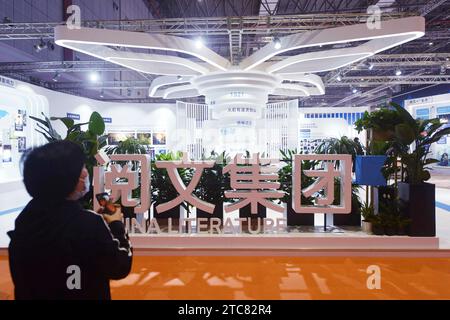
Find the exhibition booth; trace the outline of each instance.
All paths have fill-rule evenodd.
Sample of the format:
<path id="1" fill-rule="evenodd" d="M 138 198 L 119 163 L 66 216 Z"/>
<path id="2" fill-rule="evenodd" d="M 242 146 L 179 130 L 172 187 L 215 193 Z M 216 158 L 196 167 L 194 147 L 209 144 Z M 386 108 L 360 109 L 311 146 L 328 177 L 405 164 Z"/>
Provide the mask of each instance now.
<path id="1" fill-rule="evenodd" d="M 417 228 L 413 215 L 403 219 L 393 213 L 398 221 L 376 223 L 375 216 L 386 215 L 396 207 L 395 201 L 386 203 L 386 195 L 396 197 L 395 188 L 402 180 L 401 173 L 384 178 L 380 174 L 387 155 L 374 147 L 374 141 L 382 141 L 374 138 L 377 111 L 366 108 L 299 108 L 297 100 L 268 104 L 254 126 L 242 122 L 225 127 L 214 117 L 210 105 L 181 102 L 152 104 L 126 104 L 98 101 L 61 93 L 2 77 L 0 93 L 3 98 L 0 110 L 1 137 L 0 194 L 1 212 L 16 211 L 25 206 L 29 198 L 23 186 L 20 171 L 20 159 L 26 149 L 46 143 L 45 132 L 66 139 L 67 125 L 61 119 L 69 119 L 70 125 L 86 123 L 90 131 L 94 115 L 101 115 L 102 131 L 97 133 L 100 143 L 96 159 L 98 165 L 93 168 L 93 188 L 90 195 L 106 192 L 118 195 L 125 215 L 125 222 L 135 248 L 146 254 L 246 255 L 261 254 L 287 254 L 302 255 L 314 252 L 358 252 L 366 250 L 439 250 L 439 238 L 435 235 L 434 198 L 429 201 L 430 221 L 418 220 L 421 226 L 432 224 L 427 230 Z M 335 199 L 329 207 L 315 200 L 309 202 L 314 195 L 325 201 L 329 192 L 322 186 L 316 187 L 316 193 L 304 194 L 305 173 L 311 161 L 324 161 L 316 169 L 326 170 L 328 162 L 333 166 Z M 122 193 L 117 186 L 123 177 L 112 175 L 113 166 L 125 164 L 128 160 L 138 172 L 134 186 Z M 255 187 L 247 182 L 247 188 L 264 189 L 261 184 L 273 182 L 279 184 L 269 186 L 270 197 L 247 197 L 244 203 L 228 193 L 240 192 L 236 184 L 244 183 L 249 180 L 260 184 Z M 438 104 L 445 96 L 432 97 L 434 104 L 428 106 L 428 117 L 445 118 L 445 107 Z M 406 107 L 417 118 L 424 116 L 425 100 L 420 104 L 406 101 Z M 435 157 L 447 151 L 444 135 L 434 146 Z M 239 179 L 239 172 L 253 173 L 256 165 L 264 176 Z M 7 239 L 2 239 L 2 246 L 7 247 Z M 51 123 L 52 133 L 45 124 Z M 189 185 L 194 179 L 197 186 Z M 362 150 L 354 150 L 360 144 Z"/>

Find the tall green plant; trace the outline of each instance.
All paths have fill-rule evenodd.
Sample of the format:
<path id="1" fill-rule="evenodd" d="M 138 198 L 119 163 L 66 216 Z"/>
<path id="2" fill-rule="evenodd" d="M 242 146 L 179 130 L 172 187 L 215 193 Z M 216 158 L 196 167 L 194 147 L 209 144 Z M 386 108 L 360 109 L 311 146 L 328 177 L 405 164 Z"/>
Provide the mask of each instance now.
<path id="1" fill-rule="evenodd" d="M 430 146 L 439 140 L 444 136 L 450 134 L 450 128 L 441 129 L 443 125 L 438 118 L 425 120 L 419 119 L 414 119 L 409 112 L 397 104 L 392 103 L 392 105 L 401 117 L 402 122 L 395 126 L 395 138 L 393 145 L 395 152 L 401 157 L 401 162 L 404 167 L 406 174 L 404 181 L 411 184 L 419 184 L 427 181 L 430 177 L 429 169 L 426 168 L 427 165 L 439 162 L 437 159 L 433 159 L 428 157 Z"/>
<path id="2" fill-rule="evenodd" d="M 295 149 L 293 150 L 287 150 L 287 153 L 280 149 L 281 157 L 281 162 L 284 162 L 284 166 L 279 169 L 278 174 L 278 181 L 280 184 L 280 190 L 284 191 L 284 197 L 280 200 L 286 203 L 292 201 L 292 180 L 294 155 L 300 153 Z M 301 182 L 302 188 L 306 188 L 314 182 L 314 178 L 307 176 L 302 172 L 301 175 Z M 314 161 L 307 160 L 302 162 L 302 170 L 310 170 L 314 168 L 318 163 Z M 307 204 L 314 204 L 310 198 L 306 198 L 302 193 L 302 203 Z"/>
<path id="3" fill-rule="evenodd" d="M 381 131 L 393 131 L 396 125 L 402 122 L 402 120 L 398 113 L 389 106 L 386 106 L 372 112 L 365 111 L 363 115 L 360 119 L 356 120 L 354 124 L 357 131 L 360 132 L 363 130 L 367 130 L 371 129 Z"/>
<path id="4" fill-rule="evenodd" d="M 160 154 L 156 155 L 154 160 L 151 165 L 151 177 L 152 195 L 151 193 L 152 202 L 156 205 L 170 201 L 177 197 L 178 193 L 172 183 L 166 169 L 158 168 L 156 166 L 156 161 L 172 161 L 181 160 L 183 155 L 182 152 L 170 152 L 166 154 Z M 186 186 L 192 178 L 192 169 L 179 168 L 177 169 L 181 179 Z M 187 210 L 189 211 L 189 207 L 184 201 L 181 205 Z"/>
<path id="5" fill-rule="evenodd" d="M 126 140 L 120 141 L 117 145 L 113 146 L 109 146 L 105 148 L 105 152 L 109 155 L 116 154 L 146 154 L 147 150 L 145 147 L 144 141 L 133 138 L 127 138 Z M 138 161 L 132 161 L 132 169 L 135 170 L 138 168 Z M 121 165 L 124 165 L 124 162 L 117 162 Z"/>
<path id="6" fill-rule="evenodd" d="M 214 166 L 210 168 L 205 168 L 198 184 L 196 188 L 195 193 L 199 198 L 207 202 L 217 205 L 232 200 L 225 197 L 225 191 L 231 190 L 229 174 L 223 174 L 223 169 L 231 160 L 224 151 L 219 154 L 212 150 L 211 154 L 203 159 L 207 161 L 214 161 Z"/>
<path id="7" fill-rule="evenodd" d="M 358 140 L 351 139 L 346 136 L 342 136 L 341 138 L 330 138 L 326 139 L 320 144 L 316 147 L 315 153 L 320 154 L 350 154 L 352 157 L 353 163 L 357 155 L 364 155 L 364 148 Z"/>

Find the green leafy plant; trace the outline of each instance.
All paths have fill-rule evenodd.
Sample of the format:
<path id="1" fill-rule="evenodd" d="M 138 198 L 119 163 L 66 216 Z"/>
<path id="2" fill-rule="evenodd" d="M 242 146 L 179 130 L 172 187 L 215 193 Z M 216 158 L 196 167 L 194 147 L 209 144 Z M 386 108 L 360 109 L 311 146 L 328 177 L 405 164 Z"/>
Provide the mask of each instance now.
<path id="1" fill-rule="evenodd" d="M 285 165 L 279 169 L 278 174 L 278 181 L 280 184 L 280 190 L 284 191 L 284 197 L 280 199 L 282 202 L 289 203 L 292 199 L 292 179 L 293 165 L 294 155 L 300 153 L 295 149 L 293 150 L 287 150 L 287 152 L 280 150 L 281 156 L 282 154 L 281 160 Z M 302 171 L 301 176 L 301 183 L 303 188 L 304 188 L 310 185 L 314 182 L 314 178 L 306 176 Z M 317 162 L 308 160 L 302 162 L 302 170 L 309 170 L 313 169 Z M 305 197 L 302 193 L 302 203 L 312 205 L 313 203 L 311 199 Z"/>
<path id="2" fill-rule="evenodd" d="M 78 144 L 82 148 L 86 158 L 86 162 L 85 164 L 90 176 L 91 185 L 92 187 L 93 172 L 93 168 L 97 163 L 95 156 L 101 148 L 105 147 L 107 138 L 104 134 L 105 128 L 104 120 L 98 112 L 93 112 L 90 117 L 88 122 L 75 124 L 74 120 L 67 117 L 53 117 L 49 118 L 42 112 L 43 119 L 32 116 L 29 117 L 37 122 L 38 131 L 45 137 L 48 142 L 52 142 L 60 140 L 68 140 Z M 51 121 L 61 121 L 65 126 L 67 131 L 64 139 L 62 137 L 54 128 Z M 92 208 L 92 192 L 88 192 L 83 199 L 83 205 L 87 208 Z M 82 129 L 87 125 L 87 130 Z"/>
<path id="3" fill-rule="evenodd" d="M 395 153 L 400 156 L 402 165 L 406 173 L 404 181 L 411 184 L 419 184 L 427 181 L 430 177 L 429 169 L 425 167 L 430 164 L 440 162 L 436 159 L 428 158 L 430 145 L 440 140 L 444 136 L 450 133 L 450 128 L 440 129 L 443 125 L 439 119 L 430 119 L 426 120 L 418 119 L 414 119 L 407 110 L 396 104 L 392 104 L 403 121 L 395 126 L 395 140 L 392 147 Z"/>
<path id="4" fill-rule="evenodd" d="M 363 220 L 367 222 L 371 222 L 374 221 L 375 217 L 374 208 L 372 204 L 364 203 L 361 208 L 361 214 L 363 218 Z"/>
<path id="5" fill-rule="evenodd" d="M 342 136 L 341 138 L 330 138 L 326 139 L 320 144 L 319 144 L 315 150 L 315 153 L 320 154 L 348 154 L 352 156 L 353 163 L 355 163 L 355 159 L 357 155 L 364 155 L 364 148 L 358 140 L 351 139 L 346 136 Z M 339 165 L 339 162 L 336 163 Z"/>
<path id="6" fill-rule="evenodd" d="M 403 216 L 402 213 L 404 208 L 404 204 L 397 198 L 387 203 L 383 202 L 379 202 L 379 213 L 375 216 L 375 220 L 378 224 L 384 228 L 385 233 L 389 235 L 398 234 L 406 234 L 406 228 L 412 221 L 408 218 Z"/>
<path id="7" fill-rule="evenodd" d="M 151 165 L 151 170 L 152 202 L 156 205 L 170 201 L 177 197 L 178 193 L 172 183 L 166 169 L 158 168 L 156 166 L 156 161 L 172 161 L 181 160 L 183 155 L 182 152 L 170 152 L 166 154 L 160 154 L 156 155 L 154 160 Z M 192 178 L 192 169 L 179 168 L 177 169 L 181 179 L 186 186 Z M 181 205 L 189 212 L 190 210 L 189 205 L 183 202 Z"/>
<path id="8" fill-rule="evenodd" d="M 216 205 L 220 205 L 224 202 L 232 201 L 230 199 L 225 197 L 225 191 L 231 190 L 229 174 L 223 174 L 223 169 L 231 159 L 227 155 L 225 152 L 219 154 L 214 151 L 207 157 L 204 157 L 203 160 L 208 161 L 215 161 L 213 168 L 205 168 L 194 193 L 202 200 Z"/>
<path id="9" fill-rule="evenodd" d="M 397 124 L 401 123 L 402 119 L 397 112 L 388 106 L 384 106 L 378 110 L 371 112 L 365 111 L 362 117 L 354 122 L 355 128 L 358 132 L 358 133 L 363 130 L 367 130 L 372 129 L 376 131 L 382 131 L 393 132 L 394 128 Z"/>
<path id="10" fill-rule="evenodd" d="M 108 155 L 117 154 L 146 154 L 147 150 L 145 147 L 144 141 L 136 139 L 132 137 L 119 142 L 116 146 L 106 146 L 105 151 Z M 137 161 L 132 161 L 132 169 L 135 170 L 137 169 L 138 165 Z M 126 164 L 122 161 L 117 162 L 121 165 Z"/>
<path id="11" fill-rule="evenodd" d="M 132 137 L 119 142 L 118 145 L 112 146 L 106 146 L 105 151 L 108 155 L 119 154 L 146 154 L 147 151 L 143 142 L 145 143 L 145 141 L 136 139 Z M 134 171 L 139 171 L 140 166 L 139 165 L 139 161 L 131 161 L 131 169 Z M 141 189 L 140 186 L 132 191 L 132 197 L 137 198 L 141 197 L 140 191 Z M 126 161 L 117 161 L 116 163 L 123 166 L 128 162 Z M 124 181 L 127 179 L 123 179 Z"/>

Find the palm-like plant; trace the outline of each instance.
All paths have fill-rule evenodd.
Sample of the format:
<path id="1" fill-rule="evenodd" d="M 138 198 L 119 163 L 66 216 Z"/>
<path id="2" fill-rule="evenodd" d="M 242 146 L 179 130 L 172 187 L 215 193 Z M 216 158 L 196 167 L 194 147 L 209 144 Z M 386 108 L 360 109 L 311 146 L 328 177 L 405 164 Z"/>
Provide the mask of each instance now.
<path id="1" fill-rule="evenodd" d="M 406 173 L 405 182 L 412 184 L 418 184 L 422 183 L 430 178 L 430 174 L 426 166 L 430 164 L 439 162 L 440 161 L 428 157 L 430 145 L 440 140 L 444 136 L 450 133 L 450 128 L 440 129 L 443 125 L 439 119 L 430 119 L 426 120 L 418 119 L 414 119 L 407 110 L 396 104 L 392 103 L 392 105 L 402 118 L 402 123 L 395 126 L 395 138 L 393 146 L 400 157 Z"/>
<path id="2" fill-rule="evenodd" d="M 316 148 L 315 153 L 320 154 L 348 154 L 352 155 L 353 163 L 357 155 L 364 155 L 364 148 L 358 140 L 353 140 L 345 136 L 340 137 L 342 138 L 330 138 L 326 139 Z"/>
<path id="3" fill-rule="evenodd" d="M 120 141 L 117 145 L 113 146 L 109 146 L 105 148 L 105 152 L 110 155 L 113 154 L 146 154 L 147 150 L 141 140 L 138 140 L 134 138 L 127 138 L 126 140 Z M 138 166 L 137 161 L 132 161 L 132 170 L 136 170 Z M 125 163 L 119 161 L 118 164 L 124 165 Z"/>
<path id="4" fill-rule="evenodd" d="M 156 161 L 174 161 L 182 159 L 182 152 L 178 152 L 174 153 L 170 152 L 166 154 L 160 154 L 155 156 L 155 161 L 152 161 L 151 168 L 152 202 L 156 205 L 170 201 L 177 197 L 178 193 L 172 183 L 166 169 L 158 168 L 156 166 Z M 192 169 L 179 168 L 177 169 L 181 179 L 186 186 L 191 179 L 192 177 Z M 189 210 L 189 206 L 185 203 L 180 204 L 187 210 Z"/>
<path id="5" fill-rule="evenodd" d="M 225 191 L 231 189 L 230 184 L 230 178 L 228 174 L 223 174 L 223 169 L 231 160 L 224 151 L 219 154 L 214 151 L 212 151 L 209 157 L 204 157 L 204 160 L 215 162 L 213 167 L 209 168 L 205 168 L 194 193 L 201 199 L 212 204 L 219 205 L 226 201 L 230 201 L 225 196 Z"/>
<path id="6" fill-rule="evenodd" d="M 280 184 L 280 188 L 284 193 L 284 197 L 280 199 L 282 202 L 289 203 L 292 201 L 292 178 L 294 155 L 299 153 L 296 149 L 292 150 L 287 150 L 287 152 L 280 150 L 282 156 L 281 161 L 286 164 L 278 170 L 278 181 Z M 313 183 L 315 179 L 311 177 L 307 176 L 302 172 L 301 175 L 301 182 L 302 188 L 306 188 Z M 314 168 L 318 163 L 314 161 L 307 160 L 302 162 L 302 169 L 306 170 L 310 170 Z M 302 203 L 307 204 L 314 204 L 310 198 L 305 198 L 302 193 Z"/>

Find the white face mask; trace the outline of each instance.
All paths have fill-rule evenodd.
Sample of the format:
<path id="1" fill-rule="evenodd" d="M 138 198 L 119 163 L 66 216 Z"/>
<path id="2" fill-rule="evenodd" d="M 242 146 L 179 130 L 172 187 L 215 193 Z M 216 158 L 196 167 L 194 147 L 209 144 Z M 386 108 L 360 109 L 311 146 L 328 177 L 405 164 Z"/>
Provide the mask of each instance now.
<path id="1" fill-rule="evenodd" d="M 83 191 L 82 192 L 83 195 L 81 196 L 83 197 L 89 192 L 90 188 L 90 181 L 89 176 L 88 174 L 85 178 L 84 182 L 85 186 Z"/>
<path id="2" fill-rule="evenodd" d="M 78 200 L 82 198 L 89 192 L 90 188 L 90 184 L 89 175 L 87 175 L 84 179 L 84 187 L 82 191 L 75 191 L 71 197 L 69 198 L 72 200 Z"/>

